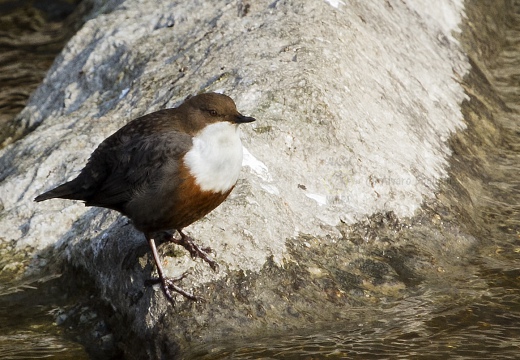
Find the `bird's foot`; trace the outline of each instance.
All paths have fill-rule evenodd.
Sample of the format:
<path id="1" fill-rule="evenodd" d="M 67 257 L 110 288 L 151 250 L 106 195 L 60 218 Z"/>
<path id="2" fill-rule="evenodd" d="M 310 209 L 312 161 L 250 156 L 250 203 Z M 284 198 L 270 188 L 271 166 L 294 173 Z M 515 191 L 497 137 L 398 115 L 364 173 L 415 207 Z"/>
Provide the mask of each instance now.
<path id="1" fill-rule="evenodd" d="M 202 248 L 196 245 L 191 237 L 185 234 L 181 230 L 177 230 L 181 236 L 181 239 L 176 239 L 173 235 L 170 240 L 176 244 L 183 246 L 190 254 L 194 258 L 198 257 L 208 263 L 209 265 L 215 272 L 219 272 L 219 267 L 216 261 L 208 254 L 213 251 L 208 247 L 204 247 Z"/>
<path id="2" fill-rule="evenodd" d="M 183 273 L 181 276 L 173 278 L 165 277 L 161 277 L 153 279 L 148 280 L 144 283 L 147 285 L 152 285 L 160 283 L 163 291 L 169 301 L 173 304 L 175 304 L 173 296 L 173 291 L 181 295 L 190 300 L 195 301 L 199 301 L 204 300 L 196 296 L 191 293 L 184 290 L 175 284 L 175 283 L 180 281 L 186 277 L 187 273 Z"/>

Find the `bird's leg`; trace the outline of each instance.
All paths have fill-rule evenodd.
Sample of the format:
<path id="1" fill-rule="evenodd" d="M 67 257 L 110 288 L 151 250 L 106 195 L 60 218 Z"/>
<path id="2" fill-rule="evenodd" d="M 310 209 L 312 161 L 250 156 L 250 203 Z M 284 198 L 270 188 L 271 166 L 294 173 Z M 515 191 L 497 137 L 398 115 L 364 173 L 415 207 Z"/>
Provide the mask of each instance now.
<path id="1" fill-rule="evenodd" d="M 154 238 L 146 234 L 146 237 L 149 243 L 156 264 L 157 270 L 159 277 L 158 281 L 161 283 L 163 290 L 168 300 L 174 304 L 173 296 L 171 291 L 176 292 L 191 300 L 195 301 L 199 300 L 196 296 L 190 293 L 185 291 L 181 288 L 174 284 L 179 281 L 185 277 L 185 273 L 179 277 L 175 278 L 168 278 L 164 276 L 164 271 L 156 247 Z"/>
<path id="2" fill-rule="evenodd" d="M 212 269 L 216 272 L 219 272 L 219 267 L 216 261 L 212 259 L 208 253 L 212 250 L 209 248 L 200 248 L 194 243 L 192 238 L 184 233 L 182 229 L 178 229 L 179 234 L 181 235 L 181 239 L 177 239 L 173 236 L 169 239 L 176 244 L 183 246 L 190 254 L 193 258 L 198 257 L 207 262 Z"/>

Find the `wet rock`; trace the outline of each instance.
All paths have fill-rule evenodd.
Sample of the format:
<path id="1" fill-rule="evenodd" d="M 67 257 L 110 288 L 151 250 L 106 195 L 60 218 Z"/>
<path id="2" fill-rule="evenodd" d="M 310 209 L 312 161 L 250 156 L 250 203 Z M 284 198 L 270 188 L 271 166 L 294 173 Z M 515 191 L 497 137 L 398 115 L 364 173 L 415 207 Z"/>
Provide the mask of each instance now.
<path id="1" fill-rule="evenodd" d="M 340 1 L 164 2 L 140 0 L 95 7 L 90 21 L 71 39 L 20 117 L 35 131 L 0 152 L 2 172 L 0 176 L 2 241 L 15 243 L 19 252 L 30 246 L 34 255 L 59 257 L 67 269 L 93 281 L 99 301 L 111 315 L 108 320 L 127 358 L 168 358 L 196 343 L 227 337 L 300 328 L 305 325 L 348 318 L 347 307 L 387 302 L 443 269 L 459 266 L 452 256 L 463 255 L 475 240 L 464 232 L 445 232 L 446 227 L 458 224 L 439 221 L 434 195 L 440 181 L 447 179 L 450 150 L 446 141 L 465 126 L 459 105 L 466 95 L 454 77 L 463 77 L 469 66 L 454 36 L 462 13 L 461 5 L 453 2 L 361 2 L 347 5 Z M 216 275 L 204 263 L 192 260 L 186 252 L 165 244 L 160 248 L 168 275 L 175 276 L 190 270 L 181 286 L 203 296 L 206 302 L 194 303 L 180 298 L 173 308 L 157 288 L 144 286 L 155 270 L 143 236 L 116 213 L 59 200 L 36 204 L 31 201 L 37 194 L 76 175 L 98 143 L 134 117 L 179 103 L 189 94 L 218 90 L 232 96 L 243 113 L 258 118 L 253 127 L 242 129 L 245 149 L 243 177 L 226 203 L 186 230 L 200 242 L 214 248 L 221 271 Z M 101 342 L 114 340 L 110 334 L 101 336 Z"/>

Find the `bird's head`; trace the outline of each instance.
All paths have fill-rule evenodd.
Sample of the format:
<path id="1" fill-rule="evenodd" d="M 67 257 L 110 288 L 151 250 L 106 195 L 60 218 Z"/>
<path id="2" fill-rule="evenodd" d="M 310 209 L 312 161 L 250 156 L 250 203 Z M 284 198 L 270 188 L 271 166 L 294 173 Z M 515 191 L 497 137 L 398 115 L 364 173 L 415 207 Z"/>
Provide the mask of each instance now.
<path id="1" fill-rule="evenodd" d="M 194 130 L 201 130 L 207 125 L 219 122 L 227 122 L 236 125 L 255 121 L 255 118 L 246 116 L 239 113 L 233 100 L 229 97 L 225 95 L 217 93 L 204 93 L 189 98 L 185 100 L 179 109 L 188 114 L 190 125 L 194 127 Z"/>

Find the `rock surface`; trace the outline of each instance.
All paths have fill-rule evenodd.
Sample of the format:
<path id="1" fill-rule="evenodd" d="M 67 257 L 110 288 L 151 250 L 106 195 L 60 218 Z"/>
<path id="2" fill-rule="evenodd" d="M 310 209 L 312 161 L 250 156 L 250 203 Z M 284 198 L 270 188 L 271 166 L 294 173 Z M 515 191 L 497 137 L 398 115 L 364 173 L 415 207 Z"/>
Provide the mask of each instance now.
<path id="1" fill-rule="evenodd" d="M 28 271 L 37 271 L 55 257 L 93 282 L 101 300 L 113 313 L 110 323 L 128 358 L 170 356 L 196 343 L 275 330 L 292 329 L 323 321 L 348 318 L 347 307 L 399 296 L 424 275 L 461 264 L 454 260 L 475 242 L 472 237 L 454 228 L 448 234 L 433 212 L 439 181 L 447 179 L 450 150 L 446 142 L 454 132 L 465 128 L 459 103 L 466 97 L 458 81 L 470 67 L 454 36 L 462 15 L 462 1 L 345 2 L 341 1 L 264 1 L 160 2 L 149 0 L 132 0 L 94 5 L 93 16 L 69 42 L 20 117 L 20 126 L 35 131 L 0 152 L 1 240 L 35 256 Z M 76 175 L 99 142 L 130 120 L 145 113 L 179 104 L 188 94 L 217 90 L 234 98 L 240 111 L 259 120 L 251 127 L 242 127 L 245 150 L 243 175 L 229 199 L 208 216 L 186 230 L 201 243 L 213 247 L 221 269 L 217 275 L 201 262 L 192 260 L 184 250 L 167 245 L 161 247 L 169 276 L 191 271 L 182 285 L 207 298 L 205 303 L 191 303 L 180 298 L 177 307 L 171 307 L 159 290 L 144 286 L 144 281 L 154 274 L 153 262 L 143 237 L 119 214 L 68 201 L 31 202 L 34 196 Z M 405 250 L 405 244 L 426 248 L 440 257 L 431 262 Z M 416 233 L 427 233 L 430 243 L 418 243 Z M 369 247 L 364 246 L 373 239 L 381 240 Z M 440 255 L 448 250 L 453 258 Z"/>

